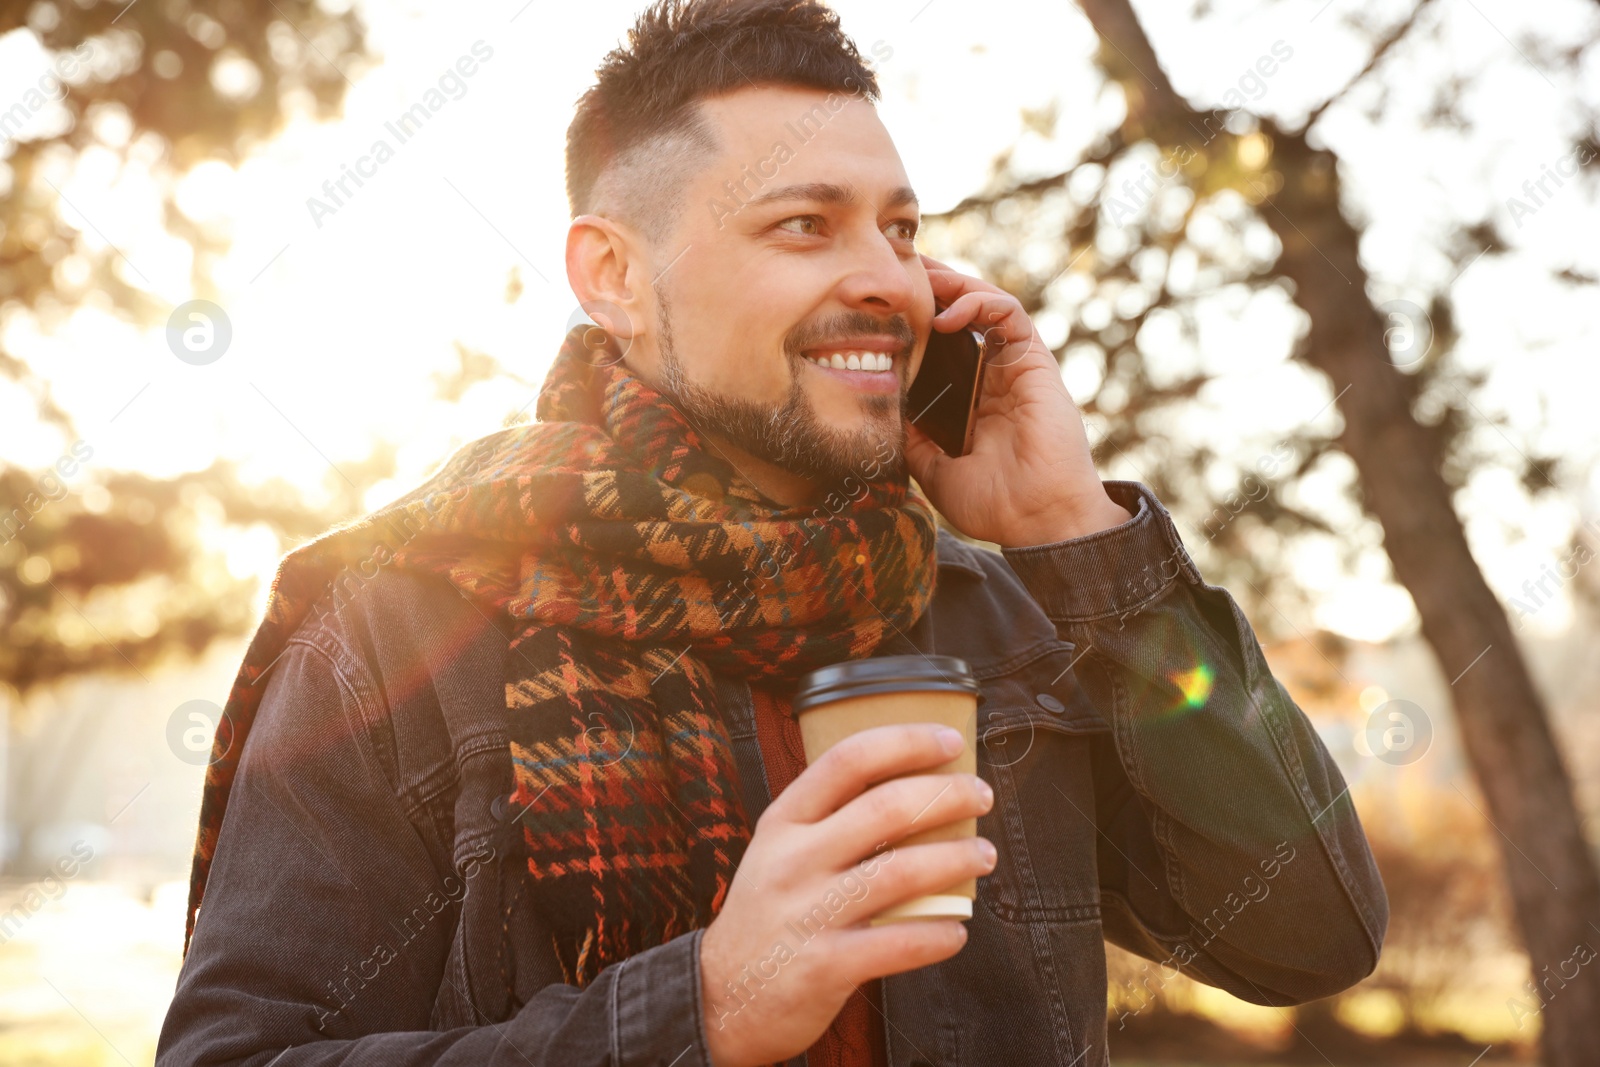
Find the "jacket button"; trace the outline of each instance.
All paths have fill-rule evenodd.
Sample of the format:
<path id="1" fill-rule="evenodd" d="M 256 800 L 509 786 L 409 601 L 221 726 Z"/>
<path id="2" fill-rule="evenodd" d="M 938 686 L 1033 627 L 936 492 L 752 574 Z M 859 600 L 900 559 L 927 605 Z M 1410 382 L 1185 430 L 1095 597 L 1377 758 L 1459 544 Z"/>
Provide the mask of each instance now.
<path id="1" fill-rule="evenodd" d="M 496 796 L 491 803 L 490 808 L 491 814 L 495 821 L 502 824 L 507 821 L 509 805 L 507 796 Z"/>
<path id="2" fill-rule="evenodd" d="M 1054 695 L 1047 693 L 1040 693 L 1035 696 L 1036 703 L 1044 709 L 1053 714 L 1062 714 L 1065 710 L 1065 705 Z"/>

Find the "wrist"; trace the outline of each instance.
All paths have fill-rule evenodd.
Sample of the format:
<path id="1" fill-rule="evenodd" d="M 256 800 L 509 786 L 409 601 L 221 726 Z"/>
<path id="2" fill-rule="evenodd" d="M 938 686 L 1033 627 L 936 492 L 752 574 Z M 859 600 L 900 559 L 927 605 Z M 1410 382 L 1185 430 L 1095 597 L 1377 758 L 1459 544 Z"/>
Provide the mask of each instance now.
<path id="1" fill-rule="evenodd" d="M 701 938 L 699 949 L 701 992 L 701 1020 L 710 1067 L 732 1067 L 740 1061 L 733 1035 L 727 1025 L 731 1012 L 725 1003 L 725 993 L 722 988 L 720 955 L 713 941 L 714 923 L 707 927 Z"/>
<path id="2" fill-rule="evenodd" d="M 1087 536 L 1122 525 L 1132 520 L 1133 514 L 1114 501 L 1101 489 L 1096 499 L 1077 505 L 1066 505 L 1030 516 L 1014 525 L 996 542 L 1005 548 L 1022 548 L 1068 541 Z"/>

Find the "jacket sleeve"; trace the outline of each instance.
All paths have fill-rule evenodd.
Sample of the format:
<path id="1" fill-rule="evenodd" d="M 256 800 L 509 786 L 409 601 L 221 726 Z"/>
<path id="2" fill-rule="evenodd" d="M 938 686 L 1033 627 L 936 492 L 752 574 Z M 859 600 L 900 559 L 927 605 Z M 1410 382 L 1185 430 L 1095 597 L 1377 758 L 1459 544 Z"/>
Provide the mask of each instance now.
<path id="1" fill-rule="evenodd" d="M 1251 627 L 1228 592 L 1203 582 L 1165 508 L 1139 483 L 1107 481 L 1107 492 L 1134 517 L 1122 526 L 1065 542 L 1002 550 L 1007 562 L 1064 637 L 1079 646 L 1078 677 L 1092 701 L 1113 724 L 1095 772 L 1102 919 L 1108 940 L 1163 965 L 1154 980 L 1182 971 L 1254 1003 L 1282 1005 L 1330 995 L 1358 982 L 1375 968 L 1388 920 L 1387 898 L 1342 775 L 1306 717 L 1272 675 Z"/>
<path id="2" fill-rule="evenodd" d="M 606 968 L 588 986 L 548 985 L 504 1022 L 431 1031 L 430 1019 L 443 981 L 466 882 L 498 861 L 441 873 L 377 760 L 363 716 L 337 664 L 319 649 L 297 641 L 276 663 L 240 762 L 195 931 L 159 1038 L 156 1067 L 302 1067 L 338 1064 L 343 1067 L 660 1065 L 705 1067 L 708 1063 L 700 1010 L 699 929 Z"/>

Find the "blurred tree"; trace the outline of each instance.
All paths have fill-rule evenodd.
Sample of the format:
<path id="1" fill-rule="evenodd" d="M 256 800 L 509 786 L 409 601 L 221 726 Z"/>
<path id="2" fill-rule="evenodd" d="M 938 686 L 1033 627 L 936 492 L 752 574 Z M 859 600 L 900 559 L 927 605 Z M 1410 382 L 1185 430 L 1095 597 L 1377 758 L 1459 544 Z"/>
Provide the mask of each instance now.
<path id="1" fill-rule="evenodd" d="M 90 4 L 45 2 L 0 3 L 0 33 L 31 33 L 51 58 L 49 71 L 17 100 L 0 102 L 0 322 L 28 315 L 48 329 L 85 304 L 116 310 L 141 326 L 163 321 L 172 309 L 141 285 L 119 250 L 84 230 L 93 228 L 61 194 L 57 183 L 85 152 L 113 150 L 146 166 L 163 188 L 165 226 L 194 249 L 193 295 L 213 296 L 209 271 L 227 242 L 183 215 L 173 199 L 176 180 L 203 160 L 237 163 L 255 146 L 276 133 L 293 109 L 327 118 L 336 114 L 351 77 L 367 61 L 363 24 L 341 5 L 298 0 L 229 0 L 201 5 L 175 0 Z M 26 390 L 43 420 L 62 434 L 62 460 L 41 473 L 0 465 L 0 685 L 18 694 L 60 678 L 98 670 L 136 671 L 171 649 L 199 653 L 216 637 L 250 627 L 250 598 L 216 557 L 200 551 L 199 528 L 207 517 L 228 524 L 264 523 L 288 537 L 308 537 L 359 508 L 361 490 L 389 472 L 382 452 L 362 469 L 346 464 L 332 506 L 312 509 L 285 485 L 243 487 L 228 464 L 169 480 L 108 472 L 72 495 L 63 480 L 93 455 L 43 380 L 0 344 L 0 385 Z M 40 134 L 38 119 L 52 115 L 60 119 Z"/>
<path id="2" fill-rule="evenodd" d="M 236 164 L 255 146 L 274 135 L 293 112 L 325 119 L 337 114 L 347 86 L 368 61 L 362 22 L 346 5 L 308 0 L 145 0 L 129 3 L 10 2 L 0 3 L 0 34 L 30 34 L 49 59 L 47 71 L 17 99 L 0 101 L 0 328 L 28 318 L 46 333 L 84 305 L 114 312 L 142 328 L 164 321 L 172 309 L 148 289 L 144 278 L 63 195 L 60 187 L 87 154 L 114 153 L 121 166 L 141 167 L 163 192 L 163 224 L 192 248 L 192 296 L 213 297 L 210 273 L 227 240 L 184 215 L 175 202 L 176 181 L 207 159 Z M 305 539 L 361 509 L 361 492 L 393 471 L 393 449 L 380 446 L 365 463 L 343 463 L 329 503 L 312 506 L 285 483 L 245 486 L 229 463 L 168 479 L 111 471 L 80 436 L 44 380 L 0 342 L 0 387 L 24 391 L 43 423 L 60 433 L 61 459 L 51 468 L 34 472 L 0 462 L 0 729 L 8 706 L 36 687 L 94 671 L 134 673 L 170 654 L 198 654 L 218 637 L 246 632 L 254 623 L 250 582 L 233 577 L 206 537 L 217 526 L 263 524 L 284 538 Z M 26 861 L 29 825 L 54 817 L 36 805 L 8 813 Z M 88 467 L 72 493 L 64 479 Z"/>
<path id="3" fill-rule="evenodd" d="M 1577 945 L 1600 943 L 1600 877 L 1582 835 L 1568 771 L 1504 611 L 1471 554 L 1451 497 L 1477 462 L 1461 430 L 1476 418 L 1470 397 L 1479 382 L 1447 360 L 1455 338 L 1448 286 L 1432 296 L 1429 308 L 1374 303 L 1359 251 L 1362 224 L 1343 209 L 1338 157 L 1306 136 L 1309 128 L 1349 86 L 1331 96 L 1296 130 L 1236 108 L 1230 113 L 1199 110 L 1174 90 L 1128 0 L 1078 0 L 1104 45 L 1097 60 L 1126 107 L 1120 121 L 1074 165 L 1059 173 L 1007 183 L 1005 158 L 997 168 L 996 192 L 970 199 L 942 217 L 934 235 L 1019 297 L 1043 324 L 1076 301 L 1057 356 L 1095 364 L 1080 401 L 1088 417 L 1108 426 L 1097 448 L 1103 465 L 1122 458 L 1188 519 L 1190 543 L 1223 549 L 1207 557 L 1208 571 L 1248 583 L 1258 606 L 1276 607 L 1278 593 L 1291 598 L 1279 550 L 1295 535 L 1328 528 L 1322 519 L 1290 505 L 1284 490 L 1321 464 L 1353 469 L 1350 493 L 1378 526 L 1394 578 L 1412 595 L 1426 639 L 1451 687 L 1461 733 L 1493 822 L 1510 844 L 1501 857 L 1520 932 L 1536 975 L 1571 959 Z M 1221 495 L 1206 488 L 1221 458 L 1180 428 L 1184 405 L 1206 382 L 1205 370 L 1158 365 L 1142 342 L 1158 322 L 1166 342 L 1195 347 L 1197 300 L 1229 291 L 1279 291 L 1302 312 L 1306 330 L 1291 355 L 1325 376 L 1344 427 L 1331 439 L 1304 423 Z M 1545 1000 L 1543 1052 L 1551 1067 L 1588 1063 L 1600 1006 L 1600 968 L 1582 967 Z M 1504 250 L 1491 224 L 1463 227 L 1447 251 L 1463 270 L 1476 256 Z M 1377 34 L 1370 61 L 1351 83 L 1367 77 L 1431 4 L 1421 0 L 1401 22 Z M 1550 459 L 1529 455 L 1523 484 L 1549 486 Z M 1562 53 L 1574 65 L 1582 49 Z"/>

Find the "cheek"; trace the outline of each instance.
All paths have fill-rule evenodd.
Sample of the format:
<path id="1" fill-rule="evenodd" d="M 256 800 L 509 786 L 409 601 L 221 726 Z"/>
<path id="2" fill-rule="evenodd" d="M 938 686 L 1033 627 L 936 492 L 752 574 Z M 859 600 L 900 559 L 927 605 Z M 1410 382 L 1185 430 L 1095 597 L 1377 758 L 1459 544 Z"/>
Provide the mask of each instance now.
<path id="1" fill-rule="evenodd" d="M 780 337 L 774 338 L 770 327 L 749 321 L 738 309 L 706 304 L 692 312 L 672 307 L 673 350 L 691 382 L 718 395 L 758 402 L 782 400 L 792 385 Z"/>
<path id="2" fill-rule="evenodd" d="M 787 357 L 781 350 L 760 354 L 743 351 L 733 351 L 719 357 L 714 364 L 700 370 L 696 380 L 721 394 L 759 402 L 781 402 L 792 389 L 793 376 L 800 368 L 791 372 Z"/>

